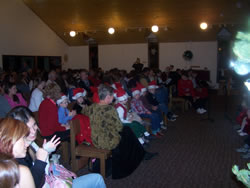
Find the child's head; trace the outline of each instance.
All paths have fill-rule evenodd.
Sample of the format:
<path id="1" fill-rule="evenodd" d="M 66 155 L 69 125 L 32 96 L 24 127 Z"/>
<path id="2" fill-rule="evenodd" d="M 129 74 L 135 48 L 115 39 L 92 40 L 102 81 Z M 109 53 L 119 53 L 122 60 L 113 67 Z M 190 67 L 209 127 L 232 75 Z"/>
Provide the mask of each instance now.
<path id="1" fill-rule="evenodd" d="M 57 101 L 57 103 L 60 107 L 67 108 L 68 104 L 69 101 L 67 96 L 63 94 L 61 96 Z"/>
<path id="2" fill-rule="evenodd" d="M 148 91 L 153 94 L 155 94 L 156 88 L 158 88 L 157 83 L 156 85 L 156 81 L 153 81 L 149 83 L 148 87 Z"/>
<path id="3" fill-rule="evenodd" d="M 155 94 L 155 90 L 156 92 L 155 88 L 150 88 L 152 89 L 148 89 L 149 93 Z"/>
<path id="4" fill-rule="evenodd" d="M 140 97 L 140 94 L 137 94 L 133 95 L 133 96 L 137 101 Z"/>
<path id="5" fill-rule="evenodd" d="M 140 97 L 140 89 L 136 87 L 137 88 L 133 88 L 132 91 L 132 95 L 135 99 L 139 99 Z"/>
<path id="6" fill-rule="evenodd" d="M 128 99 L 127 93 L 121 88 L 119 88 L 116 93 L 116 98 L 118 102 L 125 105 L 127 103 Z"/>
<path id="7" fill-rule="evenodd" d="M 78 104 L 82 104 L 84 100 L 84 96 L 85 97 L 87 93 L 84 89 L 80 88 L 75 88 L 73 91 L 73 95 L 72 99 L 76 100 Z"/>

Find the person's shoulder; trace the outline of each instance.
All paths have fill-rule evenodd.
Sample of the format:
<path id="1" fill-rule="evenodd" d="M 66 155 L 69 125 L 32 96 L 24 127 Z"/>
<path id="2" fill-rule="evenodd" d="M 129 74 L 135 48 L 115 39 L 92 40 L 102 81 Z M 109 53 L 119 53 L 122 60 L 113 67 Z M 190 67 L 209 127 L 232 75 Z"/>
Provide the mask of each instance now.
<path id="1" fill-rule="evenodd" d="M 20 164 L 18 165 L 20 173 L 21 174 L 26 174 L 24 175 L 29 174 L 31 173 L 29 168 L 27 166 Z"/>

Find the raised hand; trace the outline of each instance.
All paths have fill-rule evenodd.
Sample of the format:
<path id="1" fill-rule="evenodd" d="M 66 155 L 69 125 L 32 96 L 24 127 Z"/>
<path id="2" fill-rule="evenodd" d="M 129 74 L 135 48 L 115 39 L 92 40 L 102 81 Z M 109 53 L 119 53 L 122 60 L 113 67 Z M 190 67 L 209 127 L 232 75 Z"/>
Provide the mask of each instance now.
<path id="1" fill-rule="evenodd" d="M 45 138 L 43 145 L 43 149 L 44 149 L 50 153 L 54 152 L 55 151 L 57 146 L 61 143 L 60 138 L 59 136 L 57 139 L 55 134 L 49 142 L 47 142 Z"/>

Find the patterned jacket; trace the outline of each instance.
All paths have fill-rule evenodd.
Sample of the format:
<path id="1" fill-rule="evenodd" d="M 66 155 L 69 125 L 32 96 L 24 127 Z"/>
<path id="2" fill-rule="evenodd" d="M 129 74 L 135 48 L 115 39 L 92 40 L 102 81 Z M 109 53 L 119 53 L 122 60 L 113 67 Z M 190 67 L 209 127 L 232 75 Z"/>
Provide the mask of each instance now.
<path id="1" fill-rule="evenodd" d="M 119 132 L 122 130 L 123 126 L 120 120 L 116 110 L 113 106 L 109 105 L 102 105 L 94 103 L 90 106 L 84 108 L 82 112 L 84 114 L 89 117 L 90 120 L 91 134 L 92 141 L 95 147 L 103 149 L 107 149 L 110 150 L 116 148 L 120 141 L 120 136 Z"/>

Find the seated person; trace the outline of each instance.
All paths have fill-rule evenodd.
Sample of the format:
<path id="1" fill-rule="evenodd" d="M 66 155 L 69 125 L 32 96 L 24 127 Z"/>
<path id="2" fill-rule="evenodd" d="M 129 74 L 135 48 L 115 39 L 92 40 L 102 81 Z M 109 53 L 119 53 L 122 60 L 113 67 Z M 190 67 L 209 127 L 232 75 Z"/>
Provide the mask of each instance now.
<path id="1" fill-rule="evenodd" d="M 5 187 L 12 188 L 20 187 L 20 175 L 19 171 L 21 171 L 22 171 L 21 169 L 19 170 L 19 166 L 18 165 L 12 156 L 2 153 L 0 153 L 0 181 L 1 187 Z M 24 172 L 20 172 L 22 173 Z"/>
<path id="2" fill-rule="evenodd" d="M 40 80 L 42 81 L 39 81 L 38 85 L 33 91 L 31 95 L 30 101 L 29 108 L 32 112 L 35 112 L 39 110 L 39 107 L 42 101 L 44 100 L 43 95 L 43 90 L 45 86 L 46 83 L 45 80 Z"/>
<path id="3" fill-rule="evenodd" d="M 32 113 L 28 108 L 20 106 L 12 109 L 8 116 L 16 119 L 21 121 L 26 124 L 29 129 L 29 134 L 26 138 L 26 144 L 31 149 L 27 153 L 25 157 L 19 158 L 17 159 L 18 163 L 28 167 L 30 169 L 35 182 L 36 187 L 42 187 L 45 182 L 45 173 L 47 173 L 48 164 L 48 154 L 54 152 L 56 148 L 60 143 L 59 138 L 54 137 L 49 141 L 44 140 L 43 147 L 41 148 L 35 144 L 34 140 L 35 141 L 38 128 Z M 102 177 L 98 174 L 89 174 L 77 178 L 73 180 L 73 187 L 79 188 L 81 187 L 92 188 L 104 188 L 106 187 Z M 34 159 L 32 159 L 32 153 L 35 153 Z"/>
<path id="4" fill-rule="evenodd" d="M 70 127 L 69 126 L 62 124 L 59 123 L 58 116 L 58 109 L 56 103 L 57 100 L 61 97 L 60 94 L 61 93 L 60 89 L 56 84 L 52 83 L 51 83 L 47 85 L 46 86 L 44 90 L 44 96 L 45 98 L 40 105 L 38 113 L 39 115 L 39 126 L 41 133 L 42 136 L 48 140 L 50 140 L 54 135 L 58 135 L 55 137 L 60 137 L 61 141 L 68 140 L 69 140 L 70 134 L 70 130 L 66 130 L 66 127 Z"/>
<path id="5" fill-rule="evenodd" d="M 147 91 L 145 87 L 140 84 L 139 83 L 138 88 L 140 88 L 140 99 L 147 110 L 148 110 L 152 113 L 154 113 L 158 114 L 160 120 L 161 128 L 165 130 L 168 128 L 164 125 L 164 124 L 162 116 L 162 112 L 158 105 L 160 104 L 155 100 L 155 99 L 154 95 L 148 91 Z M 151 88 L 150 91 L 152 92 L 156 92 L 154 91 L 156 90 Z M 151 85 L 150 87 L 152 87 Z"/>
<path id="6" fill-rule="evenodd" d="M 5 95 L 4 95 L 8 102 L 12 109 L 13 108 L 17 106 L 27 106 L 27 103 L 23 97 L 21 93 L 17 93 L 17 91 L 16 84 L 14 83 L 9 82 L 5 84 Z"/>
<path id="7" fill-rule="evenodd" d="M 79 144 L 85 141 L 85 144 L 90 145 L 92 144 L 91 137 L 91 131 L 89 117 L 86 116 L 81 113 L 86 104 L 84 101 L 84 98 L 86 95 L 87 94 L 85 90 L 81 88 L 75 88 L 73 91 L 73 95 L 72 99 L 76 100 L 76 102 L 73 107 L 73 111 L 74 109 L 77 113 L 77 115 L 72 119 L 79 119 L 81 128 L 81 132 L 77 135 L 76 136 L 76 140 L 78 141 L 78 145 Z"/>
<path id="8" fill-rule="evenodd" d="M 192 81 L 188 79 L 187 74 L 185 73 L 183 73 L 180 80 L 178 82 L 178 94 L 181 98 L 182 97 L 190 102 L 197 112 L 197 113 L 202 114 L 206 112 L 206 111 L 207 110 L 203 109 L 203 105 L 202 100 L 199 99 L 199 97 L 195 96 L 195 90 L 194 90 Z"/>
<path id="9" fill-rule="evenodd" d="M 34 142 L 36 138 L 38 126 L 33 116 L 33 114 L 27 107 L 19 106 L 14 108 L 8 113 L 8 117 L 10 117 L 23 122 L 29 129 L 29 134 L 26 138 L 26 142 L 29 148 L 29 151 L 24 158 L 18 158 L 17 161 L 18 163 L 23 165 L 29 167 L 30 170 L 34 179 L 34 180 L 36 187 L 40 187 L 44 184 L 45 178 L 45 171 L 49 172 L 48 171 L 48 167 L 45 169 L 47 165 L 48 161 L 48 154 L 54 152 L 56 148 L 60 143 L 60 138 L 55 139 L 57 138 L 55 136 L 49 141 L 44 140 L 44 142 L 42 148 L 41 148 Z"/>
<path id="10" fill-rule="evenodd" d="M 114 99 L 113 88 L 109 86 L 101 84 L 98 88 L 98 95 L 99 99 L 93 104 L 83 109 L 83 114 L 87 115 L 90 119 L 91 131 L 91 135 L 92 141 L 95 147 L 102 149 L 112 150 L 112 178 L 115 179 L 123 178 L 129 176 L 139 165 L 143 158 L 147 161 L 157 154 L 145 152 L 143 148 L 134 134 L 129 127 L 123 126 L 120 120 L 115 108 L 110 105 Z"/>
<path id="11" fill-rule="evenodd" d="M 3 82 L 0 81 L 0 107 L 1 105 L 0 112 L 0 118 L 4 118 L 6 115 L 11 109 L 11 108 L 7 100 L 3 95 L 4 95 L 4 86 Z"/>
<path id="12" fill-rule="evenodd" d="M 138 88 L 133 88 L 132 91 L 133 98 L 131 101 L 131 105 L 132 111 L 136 113 L 142 118 L 150 118 L 151 122 L 151 127 L 153 135 L 154 135 L 158 137 L 164 136 L 163 135 L 160 131 L 161 126 L 160 121 L 161 123 L 161 118 L 158 113 L 153 113 L 148 110 L 143 104 L 140 98 L 140 89 Z"/>
<path id="13" fill-rule="evenodd" d="M 72 118 L 76 115 L 76 111 L 74 110 L 70 112 L 67 108 L 69 100 L 67 96 L 66 98 L 66 95 L 62 94 L 60 98 L 57 100 L 58 110 L 58 120 L 61 125 L 65 126 L 66 130 L 67 129 L 71 128 L 69 126 L 69 121 L 73 119 Z"/>
<path id="14" fill-rule="evenodd" d="M 7 155 L 12 156 L 17 159 L 20 158 L 24 158 L 26 155 L 27 148 L 28 146 L 25 141 L 25 138 L 29 131 L 28 127 L 23 123 L 20 121 L 10 118 L 6 118 L 0 121 L 0 153 L 6 154 Z M 33 179 L 29 169 L 23 165 L 19 165 L 20 175 L 20 181 L 19 183 L 20 187 L 31 188 L 35 188 L 34 180 Z M 2 187 L 4 182 L 1 182 Z"/>
<path id="15" fill-rule="evenodd" d="M 73 95 L 72 99 L 76 101 L 76 102 L 73 107 L 73 110 L 75 110 L 77 114 L 81 114 L 82 109 L 84 108 L 86 104 L 84 99 L 87 93 L 86 90 L 85 90 L 81 88 L 75 88 L 73 91 Z"/>
<path id="16" fill-rule="evenodd" d="M 117 102 L 115 105 L 115 107 L 118 113 L 120 119 L 123 124 L 123 125 L 128 126 L 131 128 L 141 144 L 143 145 L 145 142 L 147 143 L 150 141 L 145 137 L 150 135 L 146 130 L 144 126 L 142 125 L 137 121 L 135 119 L 133 116 L 133 114 L 128 112 L 127 110 L 127 106 L 126 105 L 128 101 L 126 92 L 121 88 L 119 88 L 116 94 Z"/>

